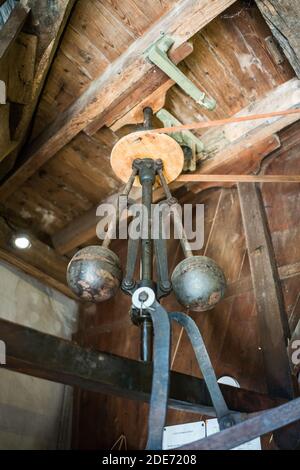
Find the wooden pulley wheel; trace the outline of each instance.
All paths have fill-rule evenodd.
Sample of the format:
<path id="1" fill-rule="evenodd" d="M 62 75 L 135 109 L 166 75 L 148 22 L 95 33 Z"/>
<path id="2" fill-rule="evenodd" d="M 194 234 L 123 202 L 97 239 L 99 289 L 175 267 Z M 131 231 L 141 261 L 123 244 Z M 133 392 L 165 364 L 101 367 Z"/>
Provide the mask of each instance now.
<path id="1" fill-rule="evenodd" d="M 172 138 L 165 134 L 146 131 L 139 131 L 127 135 L 120 139 L 113 148 L 111 155 L 111 166 L 117 177 L 127 183 L 132 171 L 132 164 L 135 159 L 151 158 L 155 160 L 160 158 L 163 162 L 163 170 L 167 183 L 171 183 L 181 174 L 184 163 L 184 156 L 183 151 L 179 144 Z M 140 186 L 138 177 L 134 181 L 134 186 Z"/>

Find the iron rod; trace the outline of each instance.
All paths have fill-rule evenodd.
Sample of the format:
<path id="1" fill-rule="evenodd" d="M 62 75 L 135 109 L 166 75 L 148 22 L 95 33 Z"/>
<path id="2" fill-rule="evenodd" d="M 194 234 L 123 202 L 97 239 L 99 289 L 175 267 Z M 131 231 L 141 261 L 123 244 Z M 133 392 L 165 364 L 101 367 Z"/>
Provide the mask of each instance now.
<path id="1" fill-rule="evenodd" d="M 116 211 L 116 217 L 113 216 L 109 222 L 107 231 L 104 238 L 102 245 L 104 247 L 108 248 L 111 242 L 114 228 L 116 227 L 118 223 L 120 218 L 119 207 L 119 197 L 122 196 L 128 196 L 132 188 L 135 178 L 137 174 L 137 169 L 133 168 L 129 179 L 117 199 L 117 207 L 115 207 Z"/>
<path id="2" fill-rule="evenodd" d="M 145 318 L 142 323 L 141 328 L 141 349 L 140 356 L 142 361 L 145 362 L 150 362 L 152 361 L 153 351 L 153 328 L 152 321 L 149 319 Z"/>
<path id="3" fill-rule="evenodd" d="M 160 180 L 162 186 L 166 195 L 167 201 L 171 207 L 173 205 L 173 217 L 174 223 L 177 229 L 181 234 L 180 242 L 183 251 L 186 258 L 194 256 L 189 242 L 187 238 L 186 233 L 183 226 L 182 221 L 177 209 L 176 204 L 178 203 L 176 199 L 172 197 L 169 187 L 164 176 L 162 168 L 157 170 Z"/>
<path id="4" fill-rule="evenodd" d="M 147 224 L 146 228 L 147 232 L 145 238 L 143 235 L 141 244 L 142 252 L 142 281 L 152 281 L 152 247 L 151 230 L 152 222 L 151 217 L 152 195 L 152 181 L 146 180 L 142 182 L 142 194 L 143 214 L 142 216 L 143 230 L 145 226 L 145 222 Z"/>
<path id="5" fill-rule="evenodd" d="M 271 410 L 264 411 L 253 417 L 251 417 L 240 423 L 230 428 L 217 433 L 211 436 L 183 446 L 178 449 L 184 450 L 228 450 L 250 441 L 258 437 L 288 425 L 300 419 L 300 397 Z"/>

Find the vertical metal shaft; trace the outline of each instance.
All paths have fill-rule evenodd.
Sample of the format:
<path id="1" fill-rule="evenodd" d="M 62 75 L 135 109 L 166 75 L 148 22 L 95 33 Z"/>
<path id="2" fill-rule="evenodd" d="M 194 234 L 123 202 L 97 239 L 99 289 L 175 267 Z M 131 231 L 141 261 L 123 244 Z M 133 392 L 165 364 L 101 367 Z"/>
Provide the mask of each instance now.
<path id="1" fill-rule="evenodd" d="M 143 226 L 147 232 L 147 237 L 142 238 L 142 281 L 152 281 L 152 262 L 153 264 L 152 255 L 152 249 L 151 228 L 152 224 L 151 217 L 152 193 L 152 181 L 148 179 L 142 182 L 142 202 L 144 209 L 142 220 Z"/>
<path id="2" fill-rule="evenodd" d="M 142 203 L 143 207 L 142 220 L 143 229 L 142 227 L 141 255 L 142 271 L 141 279 L 143 285 L 149 285 L 152 283 L 153 261 L 153 247 L 151 234 L 152 222 L 152 190 L 155 179 L 156 172 L 154 162 L 152 159 L 144 159 L 138 162 L 139 170 L 139 176 L 142 187 Z M 148 362 L 152 360 L 152 351 L 153 327 L 150 314 L 143 319 L 141 327 L 141 359 Z"/>
<path id="3" fill-rule="evenodd" d="M 140 357 L 142 361 L 147 362 L 151 362 L 152 360 L 153 344 L 153 327 L 151 319 L 145 318 L 142 323 L 141 328 L 141 346 Z"/>
<path id="4" fill-rule="evenodd" d="M 111 221 L 110 221 L 108 225 L 108 229 L 106 233 L 103 241 L 102 246 L 108 248 L 110 244 L 114 230 L 118 223 L 120 218 L 119 209 L 119 196 L 117 199 L 116 216 L 116 218 L 113 217 Z M 135 178 L 137 174 L 137 169 L 133 168 L 131 175 L 128 181 L 124 187 L 120 195 L 121 196 L 128 196 L 132 188 Z"/>
<path id="5" fill-rule="evenodd" d="M 147 107 L 143 109 L 144 118 L 143 127 L 145 130 L 149 130 L 153 128 L 152 123 L 153 115 L 153 111 L 151 107 Z"/>

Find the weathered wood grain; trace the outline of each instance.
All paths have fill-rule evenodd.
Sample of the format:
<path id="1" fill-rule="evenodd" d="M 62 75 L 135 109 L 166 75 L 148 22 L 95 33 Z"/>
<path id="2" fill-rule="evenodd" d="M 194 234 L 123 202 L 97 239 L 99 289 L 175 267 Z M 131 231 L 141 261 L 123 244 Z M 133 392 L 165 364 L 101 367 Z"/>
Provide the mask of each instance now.
<path id="1" fill-rule="evenodd" d="M 282 294 L 271 239 L 261 196 L 258 187 L 254 184 L 238 183 L 238 189 L 249 258 L 260 327 L 260 341 L 264 359 L 266 379 L 269 393 L 291 399 L 295 396 L 294 388 L 290 370 L 287 352 L 287 339 L 289 335 L 288 319 L 284 307 Z"/>
<path id="2" fill-rule="evenodd" d="M 272 32 L 299 78 L 300 78 L 300 41 L 299 30 L 300 12 L 298 0 L 256 0 L 256 3 Z"/>
<path id="3" fill-rule="evenodd" d="M 0 164 L 0 179 L 2 179 L 12 168 L 29 131 L 29 125 L 35 110 L 48 72 L 67 20 L 74 4 L 76 0 L 61 0 L 50 5 L 47 0 L 26 0 L 26 9 L 30 9 L 30 24 L 26 25 L 26 31 L 32 36 L 37 36 L 38 40 L 36 49 L 33 51 L 35 60 L 34 78 L 31 84 L 31 98 L 27 104 L 22 110 L 22 115 L 17 125 L 13 130 L 14 138 L 18 143 L 17 148 Z"/>

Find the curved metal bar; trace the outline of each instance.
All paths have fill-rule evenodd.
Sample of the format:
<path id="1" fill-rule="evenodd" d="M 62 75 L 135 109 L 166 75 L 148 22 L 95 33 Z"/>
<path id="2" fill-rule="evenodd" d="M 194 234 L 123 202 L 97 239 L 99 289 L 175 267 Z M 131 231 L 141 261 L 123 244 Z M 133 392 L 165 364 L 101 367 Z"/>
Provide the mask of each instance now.
<path id="1" fill-rule="evenodd" d="M 165 309 L 156 301 L 149 311 L 152 319 L 154 331 L 154 347 L 153 370 L 152 386 L 148 424 L 148 437 L 146 450 L 161 450 L 162 446 L 163 432 L 166 420 L 168 400 L 169 388 L 170 349 L 171 339 L 171 328 L 169 316 Z"/>
<path id="2" fill-rule="evenodd" d="M 211 397 L 212 402 L 216 412 L 220 428 L 223 429 L 232 425 L 241 420 L 238 413 L 231 412 L 227 406 L 219 386 L 217 379 L 201 334 L 194 320 L 185 314 L 178 312 L 171 312 L 169 317 L 179 323 L 185 330 L 189 338 L 195 353 L 198 364 L 201 371 Z"/>

